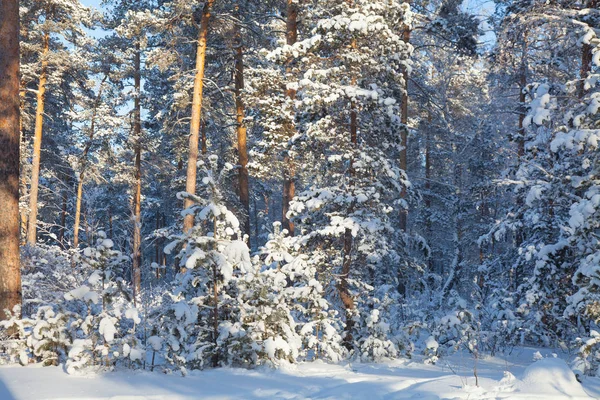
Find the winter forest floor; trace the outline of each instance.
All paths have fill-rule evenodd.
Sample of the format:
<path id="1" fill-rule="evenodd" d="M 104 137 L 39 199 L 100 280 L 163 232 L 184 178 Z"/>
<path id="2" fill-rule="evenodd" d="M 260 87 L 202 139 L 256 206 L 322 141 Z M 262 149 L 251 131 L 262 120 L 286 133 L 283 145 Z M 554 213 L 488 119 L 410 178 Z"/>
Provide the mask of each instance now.
<path id="1" fill-rule="evenodd" d="M 437 365 L 425 365 L 419 359 L 394 361 L 378 364 L 356 364 L 334 365 L 320 362 L 304 363 L 277 371 L 265 369 L 256 370 L 224 369 L 191 372 L 185 379 L 178 374 L 166 375 L 161 373 L 123 370 L 101 374 L 87 373 L 80 376 L 70 376 L 60 367 L 42 367 L 34 365 L 28 367 L 6 366 L 0 367 L 0 400 L 57 400 L 61 399 L 160 400 L 223 399 L 408 399 L 577 399 L 600 398 L 600 378 L 585 377 L 580 385 L 564 361 L 552 357 L 552 350 L 528 348 L 516 348 L 509 354 L 479 360 L 477 367 L 479 375 L 479 387 L 475 386 L 473 374 L 474 359 L 466 354 L 440 359 Z M 546 358 L 534 363 L 533 356 L 537 350 Z M 568 355 L 558 354 L 566 359 Z"/>

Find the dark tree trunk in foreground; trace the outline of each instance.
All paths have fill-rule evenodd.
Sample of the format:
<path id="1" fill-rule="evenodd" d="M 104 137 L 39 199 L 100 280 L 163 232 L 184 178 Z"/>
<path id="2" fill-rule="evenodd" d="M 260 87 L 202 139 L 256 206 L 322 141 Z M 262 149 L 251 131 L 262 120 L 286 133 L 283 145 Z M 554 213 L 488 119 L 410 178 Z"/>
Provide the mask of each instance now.
<path id="1" fill-rule="evenodd" d="M 1 0 L 0 5 L 0 320 L 6 319 L 5 309 L 11 310 L 16 305 L 21 303 L 21 285 L 19 251 L 20 220 L 19 215 L 19 190 L 20 148 L 19 124 L 20 120 L 19 75 L 19 0 Z"/>

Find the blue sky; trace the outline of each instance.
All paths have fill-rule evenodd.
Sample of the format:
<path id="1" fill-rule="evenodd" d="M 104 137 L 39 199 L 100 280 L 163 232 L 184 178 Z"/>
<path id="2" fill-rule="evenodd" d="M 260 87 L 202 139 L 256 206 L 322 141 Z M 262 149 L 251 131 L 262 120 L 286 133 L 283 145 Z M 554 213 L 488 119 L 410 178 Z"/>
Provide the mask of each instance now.
<path id="1" fill-rule="evenodd" d="M 80 0 L 83 5 L 87 6 L 91 6 L 96 8 L 100 8 L 100 4 L 101 0 Z"/>

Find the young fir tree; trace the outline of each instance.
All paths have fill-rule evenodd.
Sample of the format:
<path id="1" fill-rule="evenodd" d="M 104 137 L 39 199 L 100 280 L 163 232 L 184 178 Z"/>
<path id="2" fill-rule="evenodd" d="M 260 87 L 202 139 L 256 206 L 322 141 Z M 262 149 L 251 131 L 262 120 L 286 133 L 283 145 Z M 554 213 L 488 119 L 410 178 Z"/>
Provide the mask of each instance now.
<path id="1" fill-rule="evenodd" d="M 169 254 L 176 246 L 181 248 L 177 256 L 180 269 L 171 298 L 170 312 L 162 318 L 160 329 L 165 331 L 167 350 L 170 359 L 181 367 L 202 368 L 209 365 L 214 366 L 248 363 L 248 339 L 241 320 L 239 304 L 236 300 L 238 291 L 236 274 L 247 272 L 251 265 L 248 246 L 242 240 L 239 221 L 224 204 L 220 187 L 227 174 L 231 173 L 233 166 L 228 164 L 218 173 L 217 156 L 210 156 L 208 165 L 202 163 L 204 176 L 202 182 L 206 189 L 206 200 L 188 193 L 181 193 L 180 198 L 187 197 L 194 200 L 192 207 L 184 209 L 183 216 L 193 212 L 195 224 L 193 228 L 183 235 L 174 236 L 172 242 L 165 251 Z"/>

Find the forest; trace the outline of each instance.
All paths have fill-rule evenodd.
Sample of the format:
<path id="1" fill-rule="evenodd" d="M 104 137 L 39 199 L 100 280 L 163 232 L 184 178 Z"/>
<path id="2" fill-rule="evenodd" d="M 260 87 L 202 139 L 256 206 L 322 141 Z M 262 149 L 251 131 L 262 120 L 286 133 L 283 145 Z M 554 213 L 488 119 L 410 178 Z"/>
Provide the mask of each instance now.
<path id="1" fill-rule="evenodd" d="M 560 352 L 579 382 L 600 373 L 600 9 L 594 0 L 0 0 L 0 326 L 0 364 L 60 366 L 70 375 L 84 371 L 143 370 L 185 375 L 195 370 L 282 368 L 304 364 L 382 363 L 411 359 L 434 367 L 459 354 L 475 361 L 473 374 L 477 380 L 477 362 L 529 346 Z"/>

